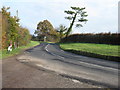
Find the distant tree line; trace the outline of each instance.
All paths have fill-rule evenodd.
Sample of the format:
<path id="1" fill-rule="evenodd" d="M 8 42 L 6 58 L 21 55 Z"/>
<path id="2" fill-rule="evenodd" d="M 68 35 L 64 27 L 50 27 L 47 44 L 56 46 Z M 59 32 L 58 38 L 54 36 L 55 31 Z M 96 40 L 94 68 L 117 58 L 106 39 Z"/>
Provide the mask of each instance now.
<path id="1" fill-rule="evenodd" d="M 61 42 L 70 43 L 74 43 L 72 42 L 77 43 L 89 43 L 104 44 L 109 44 L 116 45 L 120 45 L 119 39 L 120 35 L 120 33 L 101 33 L 95 34 L 91 33 L 88 33 L 84 34 L 73 34 L 67 37 L 67 39 L 65 38 L 62 39 Z"/>
<path id="2" fill-rule="evenodd" d="M 22 28 L 24 27 L 20 26 L 19 21 L 20 19 L 16 16 L 11 16 L 11 13 L 7 11 L 11 8 L 9 7 L 3 7 L 0 12 L 0 13 L 2 17 L 2 48 L 4 49 L 8 47 L 10 43 L 11 44 L 14 46 L 16 45 L 16 47 L 22 46 L 23 45 L 27 45 L 30 41 L 31 36 L 30 35 L 29 30 L 26 28 Z"/>

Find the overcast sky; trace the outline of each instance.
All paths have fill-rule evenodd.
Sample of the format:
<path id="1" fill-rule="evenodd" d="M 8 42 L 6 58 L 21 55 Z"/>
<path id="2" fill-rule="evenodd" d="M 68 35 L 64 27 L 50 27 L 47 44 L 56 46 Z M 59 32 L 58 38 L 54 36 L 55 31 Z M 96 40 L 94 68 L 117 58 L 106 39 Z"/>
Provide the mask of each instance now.
<path id="1" fill-rule="evenodd" d="M 0 6 L 4 6 L 8 7 L 9 6 L 11 8 L 10 11 L 12 15 L 16 15 L 16 10 L 20 11 L 19 12 L 20 23 L 23 27 L 27 27 L 29 29 L 31 34 L 33 34 L 36 28 L 38 23 L 41 21 L 46 20 L 46 19 L 50 21 L 55 28 L 62 24 L 66 25 L 68 28 L 70 22 L 64 18 L 66 15 L 64 12 L 64 10 L 69 10 L 71 6 L 87 7 L 86 8 L 86 10 L 88 14 L 88 22 L 82 26 L 85 26 L 81 28 L 73 28 L 73 33 L 90 33 L 107 32 L 118 32 L 118 1 L 120 0 L 16 0 L 0 0 Z"/>

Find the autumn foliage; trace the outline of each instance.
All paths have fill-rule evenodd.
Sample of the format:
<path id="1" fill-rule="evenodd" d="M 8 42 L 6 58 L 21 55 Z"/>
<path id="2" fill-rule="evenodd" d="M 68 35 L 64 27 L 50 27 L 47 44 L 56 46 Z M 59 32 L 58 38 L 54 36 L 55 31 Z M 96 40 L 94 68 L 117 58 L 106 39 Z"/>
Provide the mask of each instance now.
<path id="1" fill-rule="evenodd" d="M 16 44 L 17 47 L 24 45 L 27 45 L 29 43 L 30 39 L 30 34 L 28 29 L 26 28 L 21 27 L 19 23 L 19 19 L 20 20 L 17 16 L 11 16 L 10 12 L 7 11 L 11 8 L 7 7 L 9 8 L 3 7 L 0 12 L 0 14 L 2 17 L 2 49 L 4 49 L 8 47 L 10 43 L 11 44 L 14 44 L 12 45 Z"/>

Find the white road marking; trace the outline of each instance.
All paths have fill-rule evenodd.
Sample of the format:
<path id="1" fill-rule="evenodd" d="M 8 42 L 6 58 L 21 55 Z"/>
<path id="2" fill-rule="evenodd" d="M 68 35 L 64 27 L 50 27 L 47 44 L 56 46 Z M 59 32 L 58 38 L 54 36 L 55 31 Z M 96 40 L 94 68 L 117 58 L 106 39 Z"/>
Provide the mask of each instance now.
<path id="1" fill-rule="evenodd" d="M 47 47 L 46 45 L 45 49 L 47 52 L 48 50 L 47 48 L 49 44 L 47 44 Z"/>
<path id="2" fill-rule="evenodd" d="M 107 69 L 116 70 L 118 71 L 118 69 L 108 67 L 104 67 L 99 65 L 92 64 L 80 61 L 80 63 L 84 63 L 85 64 L 94 66 L 102 68 L 106 69 L 105 68 Z"/>
<path id="3" fill-rule="evenodd" d="M 118 69 L 108 67 L 104 67 L 99 65 L 91 64 L 86 62 L 80 61 L 80 63 L 81 63 L 94 66 L 96 67 L 105 68 L 103 69 L 107 68 L 105 69 L 117 70 L 118 72 Z M 53 55 L 61 58 L 63 59 L 65 58 L 59 55 L 54 54 L 54 53 L 49 52 L 48 48 L 47 50 L 49 44 L 47 44 L 47 47 L 46 45 L 45 50 Z"/>
<path id="4" fill-rule="evenodd" d="M 35 64 L 38 66 L 43 67 L 41 64 Z"/>
<path id="5" fill-rule="evenodd" d="M 80 81 L 73 79 L 71 80 L 76 83 L 80 83 Z M 81 82 L 81 84 L 82 84 L 82 83 Z"/>
<path id="6" fill-rule="evenodd" d="M 53 55 L 61 58 L 64 59 L 64 57 L 58 55 L 50 52 L 49 51 L 47 48 L 49 44 L 47 44 L 47 47 L 46 45 L 45 50 Z"/>

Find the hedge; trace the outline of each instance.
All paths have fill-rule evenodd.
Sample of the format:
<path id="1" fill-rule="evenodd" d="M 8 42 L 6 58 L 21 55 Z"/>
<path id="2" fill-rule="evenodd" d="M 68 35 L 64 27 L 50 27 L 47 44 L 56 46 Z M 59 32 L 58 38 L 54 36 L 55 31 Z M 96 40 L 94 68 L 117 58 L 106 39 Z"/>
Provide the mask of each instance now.
<path id="1" fill-rule="evenodd" d="M 82 43 L 89 43 L 104 44 L 109 44 L 116 45 L 120 45 L 119 39 L 120 35 L 120 33 L 100 33 L 96 34 L 89 33 L 85 34 L 73 34 L 67 37 L 68 38 L 64 38 L 60 41 L 64 43 L 65 42 Z"/>

